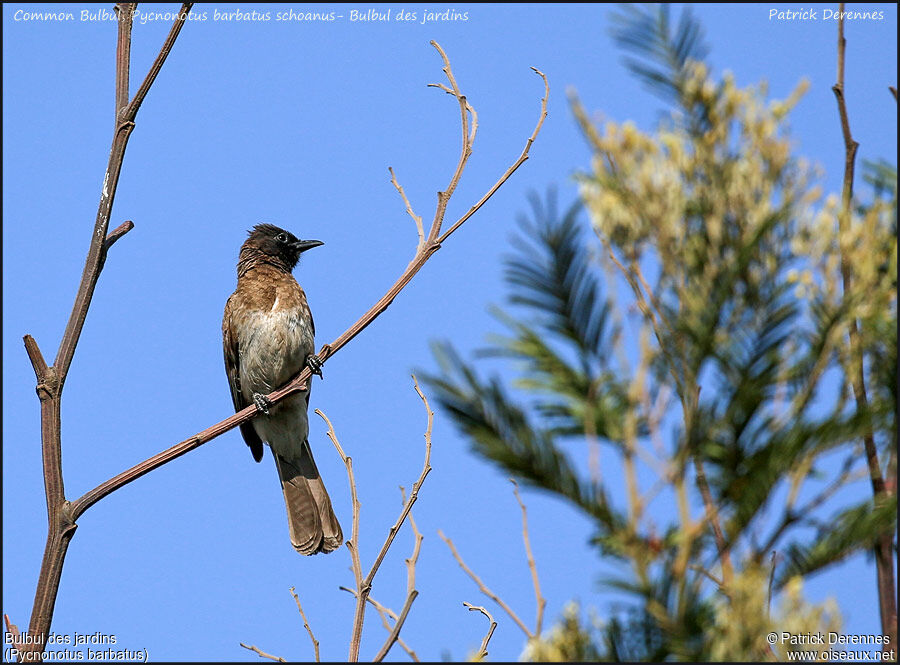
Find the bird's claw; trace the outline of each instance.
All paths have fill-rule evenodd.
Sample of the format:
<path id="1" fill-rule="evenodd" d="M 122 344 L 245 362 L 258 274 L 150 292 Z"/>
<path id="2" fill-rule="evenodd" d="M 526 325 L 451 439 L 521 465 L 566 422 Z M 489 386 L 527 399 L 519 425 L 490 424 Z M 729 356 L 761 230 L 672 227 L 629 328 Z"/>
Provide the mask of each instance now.
<path id="1" fill-rule="evenodd" d="M 323 375 L 321 369 L 323 362 L 318 356 L 314 354 L 310 354 L 306 360 L 306 364 L 309 368 L 312 374 L 317 375 L 323 380 Z"/>
<path id="2" fill-rule="evenodd" d="M 259 411 L 263 413 L 268 416 L 269 414 L 269 408 L 272 404 L 271 400 L 267 399 L 269 398 L 264 395 L 259 393 L 254 393 L 253 398 L 254 403 Z"/>

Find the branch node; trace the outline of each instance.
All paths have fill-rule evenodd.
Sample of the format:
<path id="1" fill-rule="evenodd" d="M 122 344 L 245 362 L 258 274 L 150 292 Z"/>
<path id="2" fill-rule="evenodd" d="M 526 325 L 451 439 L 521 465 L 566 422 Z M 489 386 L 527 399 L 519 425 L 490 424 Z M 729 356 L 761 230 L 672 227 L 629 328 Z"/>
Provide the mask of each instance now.
<path id="1" fill-rule="evenodd" d="M 34 370 L 38 384 L 45 383 L 50 370 L 36 341 L 31 335 L 27 334 L 23 337 L 25 348 Z"/>
<path id="2" fill-rule="evenodd" d="M 132 221 L 128 220 L 108 234 L 104 242 L 103 248 L 105 252 L 123 236 L 134 228 L 134 224 Z"/>

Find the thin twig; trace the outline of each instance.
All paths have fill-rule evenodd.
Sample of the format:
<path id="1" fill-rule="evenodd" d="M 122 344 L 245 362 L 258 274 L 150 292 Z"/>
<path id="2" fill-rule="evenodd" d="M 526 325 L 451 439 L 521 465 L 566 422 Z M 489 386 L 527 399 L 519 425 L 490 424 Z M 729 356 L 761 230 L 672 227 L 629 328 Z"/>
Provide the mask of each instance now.
<path id="1" fill-rule="evenodd" d="M 482 661 L 488 655 L 487 646 L 497 626 L 497 623 L 489 612 L 483 606 L 475 606 L 470 603 L 463 601 L 463 605 L 468 608 L 469 611 L 479 611 L 487 617 L 489 621 L 489 629 L 482 641 L 479 651 L 475 656 L 475 660 Z"/>
<path id="2" fill-rule="evenodd" d="M 532 632 L 516 614 L 499 596 L 486 586 L 482 580 L 466 565 L 452 541 L 444 535 L 442 531 L 438 529 L 438 535 L 448 546 L 453 556 L 459 565 L 469 576 L 476 584 L 481 592 L 500 606 L 529 638 L 535 637 Z"/>
<path id="3" fill-rule="evenodd" d="M 397 190 L 401 197 L 406 207 L 406 211 L 413 220 L 416 226 L 418 238 L 418 243 L 416 249 L 416 255 L 423 251 L 425 240 L 422 217 L 415 214 L 409 201 L 402 187 L 398 181 L 392 167 L 388 167 L 391 177 L 391 182 Z"/>
<path id="4" fill-rule="evenodd" d="M 509 480 L 513 484 L 515 497 L 521 509 L 522 515 L 522 532 L 524 545 L 529 568 L 531 573 L 537 608 L 534 635 L 540 636 L 542 629 L 542 625 L 545 606 L 547 601 L 542 595 L 536 566 L 531 547 L 528 528 L 527 509 L 520 496 L 517 482 L 511 478 Z"/>
<path id="5" fill-rule="evenodd" d="M 132 99 L 122 114 L 124 120 L 133 120 L 169 54 L 191 10 L 193 3 L 184 3 L 159 53 L 153 63 L 145 78 Z"/>
<path id="6" fill-rule="evenodd" d="M 543 79 L 545 89 L 545 93 L 541 101 L 541 112 L 537 123 L 522 152 L 517 159 L 479 201 L 474 205 L 461 217 L 442 235 L 437 240 L 438 244 L 442 243 L 483 205 L 490 199 L 493 195 L 506 181 L 529 157 L 529 151 L 542 127 L 543 123 L 547 116 L 547 104 L 549 96 L 549 83 L 546 75 L 535 67 L 530 68 Z"/>
<path id="7" fill-rule="evenodd" d="M 6 632 L 12 635 L 14 644 L 18 644 L 21 642 L 20 637 L 20 632 L 17 626 L 11 622 L 8 614 L 4 614 L 4 619 L 6 627 Z"/>
<path id="8" fill-rule="evenodd" d="M 696 482 L 704 504 L 707 517 L 712 527 L 714 536 L 721 561 L 724 584 L 731 585 L 732 569 L 730 558 L 730 546 L 726 541 L 721 526 L 718 510 L 712 496 L 703 466 L 702 461 L 695 453 L 692 457 L 694 463 Z"/>
<path id="9" fill-rule="evenodd" d="M 422 471 L 418 479 L 413 485 L 409 498 L 404 504 L 399 517 L 391 528 L 382 547 L 366 577 L 362 578 L 359 556 L 358 532 L 359 504 L 356 494 L 355 481 L 352 474 L 352 460 L 344 452 L 327 417 L 319 410 L 314 411 L 328 424 L 328 435 L 337 449 L 347 468 L 350 481 L 353 506 L 353 520 L 352 535 L 347 544 L 352 556 L 354 575 L 357 587 L 355 612 L 348 661 L 357 663 L 365 613 L 365 604 L 372 587 L 373 581 L 384 558 L 418 497 L 418 493 L 431 468 L 430 462 L 431 452 L 431 435 L 433 423 L 433 413 L 413 374 L 415 390 L 423 401 L 427 414 L 427 423 L 425 435 L 425 458 Z M 415 558 L 408 567 L 408 591 L 407 600 L 391 633 L 383 649 L 385 655 L 396 640 L 403 621 L 418 593 L 413 587 Z M 413 557 L 417 558 L 420 541 L 418 539 Z"/>
<path id="10" fill-rule="evenodd" d="M 413 552 L 411 556 L 405 560 L 407 568 L 407 593 L 410 593 L 415 588 L 416 566 L 424 537 L 418 529 L 415 520 L 410 510 L 408 518 L 414 537 L 414 543 Z M 403 505 L 406 503 L 406 494 L 405 489 L 402 485 L 400 488 Z"/>
<path id="11" fill-rule="evenodd" d="M 295 591 L 295 587 L 291 587 L 289 590 L 295 601 L 299 612 L 303 620 L 305 629 L 306 629 L 314 647 L 315 659 L 316 662 L 320 662 L 319 641 L 315 638 L 302 607 L 298 596 Z"/>
<path id="12" fill-rule="evenodd" d="M 719 590 L 727 593 L 724 587 L 723 581 L 718 578 L 705 568 L 698 564 L 690 564 L 689 568 L 696 571 L 700 573 L 719 587 Z"/>
<path id="13" fill-rule="evenodd" d="M 382 604 L 370 595 L 366 598 L 367 602 L 375 608 L 379 615 L 385 628 L 389 633 L 393 630 L 393 626 L 388 619 L 388 616 L 396 622 L 399 617 L 392 609 Z M 397 642 L 407 653 L 414 662 L 421 662 L 415 651 L 408 646 L 402 638 L 398 637 Z M 348 587 L 343 586 L 339 586 L 340 590 L 348 592 L 356 599 L 356 592 Z"/>
<path id="14" fill-rule="evenodd" d="M 393 645 L 398 640 L 400 631 L 404 624 L 412 605 L 418 594 L 417 589 L 408 594 L 405 603 L 393 628 L 387 639 L 372 662 L 382 662 L 385 657 Z"/>
<path id="15" fill-rule="evenodd" d="M 359 553 L 359 527 L 360 505 L 358 498 L 357 489 L 352 467 L 352 459 L 344 451 L 336 435 L 332 424 L 326 415 L 317 408 L 314 412 L 324 420 L 328 428 L 327 435 L 334 445 L 346 468 L 351 494 L 352 517 L 351 536 L 346 545 L 351 554 L 352 569 L 356 588 L 356 595 L 357 601 L 354 624 L 354 629 L 351 640 L 351 656 L 349 660 L 354 663 L 358 658 L 359 641 L 361 638 L 361 617 L 364 612 L 364 597 L 362 596 L 363 582 L 362 571 Z M 359 633 L 356 631 L 356 621 L 359 620 Z M 353 658 L 354 645 L 356 650 L 357 659 Z M 362 604 L 363 610 L 359 609 Z"/>
<path id="16" fill-rule="evenodd" d="M 441 227 L 448 203 L 458 184 L 472 151 L 472 144 L 470 140 L 468 111 L 469 105 L 465 97 L 461 92 L 453 74 L 449 60 L 441 46 L 432 39 L 430 43 L 439 53 L 443 62 L 442 70 L 447 78 L 452 90 L 451 94 L 456 98 L 460 105 L 462 140 L 461 154 L 454 172 L 446 189 L 438 192 L 438 201 L 428 238 L 430 243 L 436 241 Z M 446 91 L 445 87 L 439 86 Z"/>
<path id="17" fill-rule="evenodd" d="M 260 657 L 268 659 L 279 662 L 287 662 L 284 658 L 267 653 L 263 651 L 257 647 L 253 645 L 248 645 L 242 642 L 238 643 L 244 648 L 257 653 Z"/>

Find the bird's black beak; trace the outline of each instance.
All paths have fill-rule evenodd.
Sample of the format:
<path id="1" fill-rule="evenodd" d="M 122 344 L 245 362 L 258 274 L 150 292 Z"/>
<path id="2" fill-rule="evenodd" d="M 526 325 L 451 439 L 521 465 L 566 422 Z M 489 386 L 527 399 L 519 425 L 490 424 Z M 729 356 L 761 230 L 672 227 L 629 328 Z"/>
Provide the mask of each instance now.
<path id="1" fill-rule="evenodd" d="M 293 243 L 293 247 L 300 253 L 301 253 L 312 248 L 324 245 L 323 241 L 315 240 L 298 240 L 297 242 Z"/>

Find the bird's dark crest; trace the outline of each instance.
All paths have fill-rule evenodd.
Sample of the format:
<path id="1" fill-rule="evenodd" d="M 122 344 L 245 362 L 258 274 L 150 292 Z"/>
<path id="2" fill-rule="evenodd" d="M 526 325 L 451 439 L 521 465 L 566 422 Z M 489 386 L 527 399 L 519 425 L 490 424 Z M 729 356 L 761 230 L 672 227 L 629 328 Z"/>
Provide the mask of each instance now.
<path id="1" fill-rule="evenodd" d="M 274 236 L 280 233 L 286 233 L 293 236 L 290 232 L 273 224 L 267 223 L 261 223 L 257 224 L 247 232 L 249 237 L 255 234 L 270 236 Z"/>

